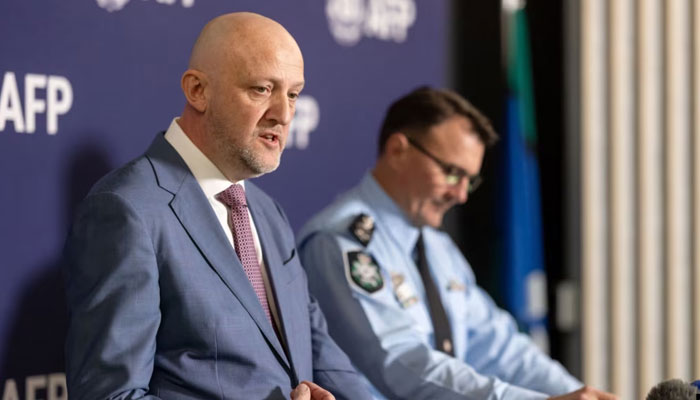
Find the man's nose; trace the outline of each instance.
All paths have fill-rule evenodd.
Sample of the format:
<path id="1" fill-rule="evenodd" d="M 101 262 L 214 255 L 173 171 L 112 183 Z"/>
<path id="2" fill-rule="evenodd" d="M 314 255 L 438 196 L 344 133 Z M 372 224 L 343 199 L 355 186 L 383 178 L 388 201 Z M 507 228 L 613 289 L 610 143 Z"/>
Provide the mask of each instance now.
<path id="1" fill-rule="evenodd" d="M 273 95 L 270 101 L 269 108 L 266 114 L 266 119 L 273 121 L 277 124 L 285 126 L 291 123 L 294 113 L 294 107 L 292 102 L 285 93 L 278 93 Z"/>
<path id="2" fill-rule="evenodd" d="M 468 197 L 468 190 L 470 182 L 468 177 L 461 177 L 458 183 L 450 188 L 450 193 L 454 200 L 459 204 L 463 204 L 467 201 Z"/>

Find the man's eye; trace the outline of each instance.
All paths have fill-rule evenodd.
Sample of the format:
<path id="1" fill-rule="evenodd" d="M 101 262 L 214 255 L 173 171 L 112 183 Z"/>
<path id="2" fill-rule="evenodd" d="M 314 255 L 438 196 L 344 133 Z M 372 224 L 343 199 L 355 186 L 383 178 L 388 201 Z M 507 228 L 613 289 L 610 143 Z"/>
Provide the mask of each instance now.
<path id="1" fill-rule="evenodd" d="M 448 167 L 447 171 L 446 169 L 447 175 L 449 175 L 456 176 L 458 179 L 462 177 L 467 175 L 457 168 L 453 167 Z"/>
<path id="2" fill-rule="evenodd" d="M 291 93 L 288 95 L 291 100 L 296 100 L 299 96 L 299 94 L 297 93 Z"/>
<path id="3" fill-rule="evenodd" d="M 258 87 L 254 87 L 253 90 L 261 94 L 263 94 L 267 93 L 268 89 L 268 88 L 261 86 L 256 86 Z"/>

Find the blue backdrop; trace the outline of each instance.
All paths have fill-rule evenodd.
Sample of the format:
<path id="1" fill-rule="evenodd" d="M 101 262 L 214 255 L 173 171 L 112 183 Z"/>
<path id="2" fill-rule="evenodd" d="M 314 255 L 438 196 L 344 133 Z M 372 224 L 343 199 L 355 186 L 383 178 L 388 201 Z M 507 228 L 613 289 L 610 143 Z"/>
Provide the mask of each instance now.
<path id="1" fill-rule="evenodd" d="M 135 0 L 45 1 L 2 0 L 0 8 L 0 399 L 66 399 L 63 374 L 63 344 L 66 323 L 62 278 L 59 266 L 61 249 L 74 207 L 98 177 L 142 153 L 158 131 L 165 130 L 173 117 L 181 113 L 184 103 L 178 84 L 195 37 L 206 21 L 222 13 L 245 10 L 259 12 L 281 22 L 296 38 L 305 56 L 307 81 L 280 170 L 256 181 L 283 204 L 295 229 L 341 191 L 355 183 L 374 161 L 378 126 L 389 102 L 420 84 L 446 85 L 449 0 L 300 0 L 294 1 L 218 0 Z"/>

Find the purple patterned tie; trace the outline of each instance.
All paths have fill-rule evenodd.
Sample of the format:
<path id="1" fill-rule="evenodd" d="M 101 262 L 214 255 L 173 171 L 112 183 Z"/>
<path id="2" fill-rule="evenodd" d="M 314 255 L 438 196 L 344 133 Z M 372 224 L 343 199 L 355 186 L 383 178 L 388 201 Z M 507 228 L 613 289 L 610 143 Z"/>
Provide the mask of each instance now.
<path id="1" fill-rule="evenodd" d="M 244 189 L 241 185 L 233 184 L 224 191 L 218 194 L 216 198 L 228 206 L 229 210 L 228 216 L 229 220 L 229 225 L 232 230 L 235 250 L 243 266 L 245 272 L 262 306 L 268 321 L 272 322 L 269 305 L 267 300 L 265 287 L 258 260 L 251 228 Z"/>

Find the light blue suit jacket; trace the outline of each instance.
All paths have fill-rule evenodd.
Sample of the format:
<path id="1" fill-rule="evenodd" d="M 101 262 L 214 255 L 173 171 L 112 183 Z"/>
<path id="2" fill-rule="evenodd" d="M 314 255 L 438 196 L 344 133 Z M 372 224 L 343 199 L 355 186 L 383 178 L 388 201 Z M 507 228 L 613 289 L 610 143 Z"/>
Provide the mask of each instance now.
<path id="1" fill-rule="evenodd" d="M 93 188 L 79 208 L 65 248 L 65 277 L 70 320 L 66 348 L 68 391 L 71 400 L 120 399 L 285 399 L 300 380 L 312 380 L 334 393 L 337 398 L 361 399 L 370 397 L 349 360 L 328 335 L 325 320 L 316 302 L 308 293 L 306 276 L 296 253 L 294 238 L 286 217 L 278 204 L 250 182 L 246 183 L 248 203 L 256 226 L 281 322 L 279 334 L 288 345 L 283 345 L 266 317 L 234 251 L 204 194 L 183 160 L 160 133 L 145 155 L 102 178 Z"/>

